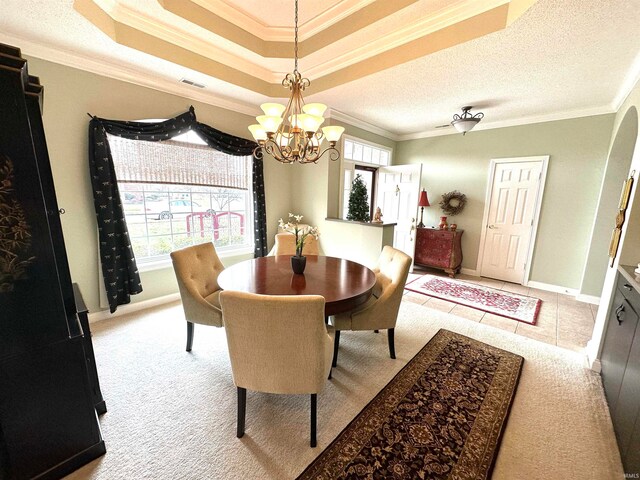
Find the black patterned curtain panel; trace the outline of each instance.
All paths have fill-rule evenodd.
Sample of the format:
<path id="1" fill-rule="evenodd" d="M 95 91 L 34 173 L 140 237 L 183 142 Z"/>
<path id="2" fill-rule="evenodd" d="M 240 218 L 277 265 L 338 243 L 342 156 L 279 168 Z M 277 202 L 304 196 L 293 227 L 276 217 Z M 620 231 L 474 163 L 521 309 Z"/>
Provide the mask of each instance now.
<path id="1" fill-rule="evenodd" d="M 128 139 L 151 141 L 167 140 L 191 130 L 195 130 L 208 145 L 227 154 L 243 156 L 251 155 L 256 144 L 251 141 L 223 133 L 209 126 L 197 122 L 193 106 L 187 112 L 166 121 L 153 123 L 109 120 L 92 116 L 89 126 L 89 160 L 100 245 L 100 257 L 105 288 L 111 313 L 115 312 L 118 305 L 130 303 L 130 296 L 142 292 L 142 287 L 126 223 L 118 189 L 113 160 L 107 137 L 108 134 Z M 266 252 L 266 213 L 264 203 L 264 185 L 262 171 L 262 161 L 253 157 L 253 183 L 256 256 L 264 256 Z"/>

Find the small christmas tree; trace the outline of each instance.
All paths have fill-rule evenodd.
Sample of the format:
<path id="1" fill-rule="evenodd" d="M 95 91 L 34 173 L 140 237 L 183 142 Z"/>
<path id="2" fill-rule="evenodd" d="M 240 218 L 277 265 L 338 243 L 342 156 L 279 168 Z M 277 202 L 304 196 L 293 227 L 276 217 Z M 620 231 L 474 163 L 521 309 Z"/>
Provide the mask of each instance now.
<path id="1" fill-rule="evenodd" d="M 370 210 L 368 202 L 368 195 L 366 186 L 361 177 L 361 175 L 357 174 L 353 181 L 349 197 L 347 220 L 366 222 L 370 221 Z"/>

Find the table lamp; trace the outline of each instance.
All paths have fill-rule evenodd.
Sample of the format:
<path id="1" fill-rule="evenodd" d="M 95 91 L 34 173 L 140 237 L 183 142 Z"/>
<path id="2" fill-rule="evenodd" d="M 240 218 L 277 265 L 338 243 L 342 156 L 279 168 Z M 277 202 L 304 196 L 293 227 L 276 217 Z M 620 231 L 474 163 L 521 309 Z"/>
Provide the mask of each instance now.
<path id="1" fill-rule="evenodd" d="M 424 208 L 430 206 L 429 199 L 428 201 L 427 193 L 425 189 L 423 189 L 420 194 L 418 206 L 422 207 L 421 208 L 421 212 L 420 221 L 418 225 L 417 226 L 418 228 L 422 228 L 425 226 L 423 222 L 423 218 Z"/>

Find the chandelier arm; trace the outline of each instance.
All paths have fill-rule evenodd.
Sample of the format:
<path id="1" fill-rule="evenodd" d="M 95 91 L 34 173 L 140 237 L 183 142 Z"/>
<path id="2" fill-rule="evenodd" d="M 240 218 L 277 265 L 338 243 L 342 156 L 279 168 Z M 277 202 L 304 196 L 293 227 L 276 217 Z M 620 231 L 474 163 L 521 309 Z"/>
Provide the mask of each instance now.
<path id="1" fill-rule="evenodd" d="M 303 154 L 300 156 L 304 159 L 315 163 L 319 157 L 318 152 L 314 148 L 313 143 L 310 138 L 305 137 L 304 142 L 304 149 L 302 150 Z"/>
<path id="2" fill-rule="evenodd" d="M 291 158 L 290 151 L 288 155 L 287 148 L 283 149 L 276 143 L 272 140 L 268 140 L 265 142 L 264 149 L 267 154 L 271 155 L 273 158 L 282 163 L 292 163 L 296 160 Z"/>
<path id="3" fill-rule="evenodd" d="M 255 158 L 259 159 L 263 159 L 264 155 L 264 153 L 263 155 L 264 150 L 262 145 L 258 144 L 254 149 L 252 153 Z"/>
<path id="4" fill-rule="evenodd" d="M 333 161 L 337 161 L 340 157 L 340 153 L 338 149 L 334 147 L 329 147 L 317 155 L 317 159 L 313 162 L 315 163 L 321 158 L 325 155 L 328 155 L 330 160 Z"/>

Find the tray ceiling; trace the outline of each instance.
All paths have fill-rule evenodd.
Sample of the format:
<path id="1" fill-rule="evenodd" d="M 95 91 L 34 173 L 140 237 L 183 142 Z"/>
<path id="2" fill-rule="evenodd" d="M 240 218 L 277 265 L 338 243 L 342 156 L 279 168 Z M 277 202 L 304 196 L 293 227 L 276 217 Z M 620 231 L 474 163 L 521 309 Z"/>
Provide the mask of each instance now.
<path id="1" fill-rule="evenodd" d="M 284 73 L 292 70 L 293 36 L 290 26 L 278 26 L 283 18 L 293 19 L 292 1 L 269 2 L 269 9 L 254 0 L 242 3 L 219 0 L 136 0 L 75 0 L 73 8 L 117 43 L 207 74 L 263 95 L 274 97 L 282 96 L 280 83 Z M 400 0 L 390 1 L 345 0 L 329 2 L 303 2 L 302 9 L 308 4 L 315 4 L 302 20 L 299 53 L 301 72 L 314 78 L 314 91 L 319 92 L 505 28 L 529 8 L 537 0 Z M 257 12 L 265 13 L 263 23 L 256 19 Z"/>
<path id="2" fill-rule="evenodd" d="M 319 101 L 332 106 L 332 116 L 397 139 L 444 134 L 454 130 L 445 127 L 462 105 L 473 105 L 486 116 L 474 131 L 493 127 L 614 112 L 638 78 L 640 70 L 640 8 L 630 0 L 344 0 L 306 1 L 300 2 L 300 72 L 311 80 L 306 101 Z M 1 0 L 0 41 L 22 47 L 23 53 L 250 114 L 259 113 L 258 104 L 288 94 L 279 82 L 293 67 L 293 0 L 41 0 Z M 183 77 L 205 86 L 199 89 L 179 82 Z"/>

